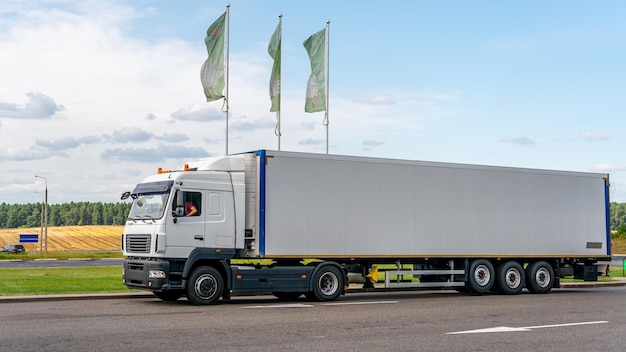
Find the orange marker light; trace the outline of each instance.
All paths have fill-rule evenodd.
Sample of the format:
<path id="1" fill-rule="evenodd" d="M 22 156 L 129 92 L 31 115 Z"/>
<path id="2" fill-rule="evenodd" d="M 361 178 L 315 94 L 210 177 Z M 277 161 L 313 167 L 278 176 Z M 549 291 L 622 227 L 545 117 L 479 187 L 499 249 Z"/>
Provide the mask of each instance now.
<path id="1" fill-rule="evenodd" d="M 189 171 L 190 169 L 188 164 L 184 164 L 184 171 Z"/>

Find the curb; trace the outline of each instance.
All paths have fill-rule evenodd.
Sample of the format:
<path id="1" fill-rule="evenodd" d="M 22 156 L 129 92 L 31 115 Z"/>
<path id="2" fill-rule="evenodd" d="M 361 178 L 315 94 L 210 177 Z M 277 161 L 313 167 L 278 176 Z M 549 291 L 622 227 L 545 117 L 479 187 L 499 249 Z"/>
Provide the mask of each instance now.
<path id="1" fill-rule="evenodd" d="M 96 299 L 102 300 L 107 299 L 123 299 L 146 298 L 154 298 L 154 295 L 148 291 L 135 291 L 131 292 L 109 293 L 83 294 L 70 294 L 48 295 L 9 296 L 0 296 L 0 304 L 5 303 L 40 302 L 51 301 L 91 300 Z M 626 286 L 626 279 L 610 282 L 591 282 L 569 283 L 561 283 L 559 287 L 554 289 L 581 288 L 617 287 Z M 366 289 L 355 287 L 348 290 L 350 292 L 377 292 L 410 291 L 419 291 L 424 289 L 408 288 L 403 289 L 399 288 L 388 289 L 382 288 Z"/>

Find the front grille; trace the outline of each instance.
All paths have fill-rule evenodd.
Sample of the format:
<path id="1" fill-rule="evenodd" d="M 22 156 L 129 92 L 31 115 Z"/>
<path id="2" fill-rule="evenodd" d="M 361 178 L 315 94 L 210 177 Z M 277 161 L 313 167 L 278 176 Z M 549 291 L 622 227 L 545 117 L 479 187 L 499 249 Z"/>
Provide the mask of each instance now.
<path id="1" fill-rule="evenodd" d="M 150 253 L 151 237 L 149 234 L 126 234 L 126 244 L 125 248 L 127 252 L 132 253 Z"/>

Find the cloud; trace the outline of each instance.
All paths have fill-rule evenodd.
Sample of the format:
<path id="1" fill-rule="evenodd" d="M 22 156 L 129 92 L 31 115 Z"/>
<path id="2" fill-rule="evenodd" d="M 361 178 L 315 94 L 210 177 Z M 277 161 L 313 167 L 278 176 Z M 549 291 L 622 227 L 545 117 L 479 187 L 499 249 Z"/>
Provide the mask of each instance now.
<path id="1" fill-rule="evenodd" d="M 363 146 L 368 147 L 375 147 L 380 146 L 386 143 L 384 142 L 369 140 L 364 140 L 362 143 Z"/>
<path id="2" fill-rule="evenodd" d="M 146 131 L 136 127 L 127 127 L 120 130 L 114 131 L 111 136 L 105 136 L 106 139 L 109 139 L 114 142 L 124 143 L 133 142 L 141 142 L 149 140 L 153 138 L 153 133 Z"/>
<path id="3" fill-rule="evenodd" d="M 303 145 L 314 146 L 323 144 L 325 141 L 321 139 L 313 139 L 309 138 L 298 142 L 299 145 Z"/>
<path id="4" fill-rule="evenodd" d="M 254 131 L 260 129 L 274 128 L 277 123 L 273 121 L 268 119 L 260 119 L 252 122 L 238 121 L 231 123 L 231 128 L 233 131 L 244 132 L 249 132 Z"/>
<path id="5" fill-rule="evenodd" d="M 32 92 L 26 94 L 28 98 L 25 104 L 22 106 L 12 103 L 4 103 L 0 102 L 0 117 L 20 119 L 42 119 L 51 118 L 56 112 L 64 110 L 63 105 L 57 105 L 51 97 L 41 93 Z"/>
<path id="6" fill-rule="evenodd" d="M 173 133 L 169 134 L 167 133 L 160 136 L 156 136 L 155 139 L 170 142 L 180 142 L 184 141 L 189 140 L 189 136 L 179 133 Z"/>
<path id="7" fill-rule="evenodd" d="M 201 148 L 193 147 L 186 147 L 175 145 L 168 145 L 160 144 L 155 148 L 151 149 L 145 148 L 123 148 L 107 149 L 100 154 L 100 159 L 113 162 L 118 161 L 143 162 L 148 163 L 163 161 L 168 158 L 182 159 L 193 158 L 199 158 L 211 156 L 208 152 Z"/>
<path id="8" fill-rule="evenodd" d="M 503 137 L 498 140 L 498 142 L 509 143 L 516 145 L 529 146 L 533 146 L 536 144 L 531 139 L 524 137 Z"/>
<path id="9" fill-rule="evenodd" d="M 181 109 L 171 114 L 171 116 L 174 120 L 185 121 L 205 122 L 216 121 L 220 121 L 225 118 L 224 113 L 219 111 L 215 108 L 211 106 L 207 106 L 199 109 L 200 110 Z"/>
<path id="10" fill-rule="evenodd" d="M 609 136 L 605 134 L 600 132 L 583 132 L 581 135 L 582 138 L 588 141 L 598 141 L 607 140 Z"/>
<path id="11" fill-rule="evenodd" d="M 301 130 L 310 131 L 314 131 L 319 124 L 319 122 L 315 121 L 312 121 L 308 122 L 304 122 L 300 124 L 300 128 Z"/>
<path id="12" fill-rule="evenodd" d="M 35 142 L 36 145 L 50 150 L 63 150 L 76 148 L 83 144 L 92 144 L 100 142 L 101 138 L 97 136 L 85 136 L 77 139 L 73 137 L 64 137 L 53 141 L 39 140 Z"/>
<path id="13" fill-rule="evenodd" d="M 626 170 L 626 167 L 621 166 L 617 165 L 601 163 L 596 163 L 591 169 L 591 171 L 600 172 L 605 172 L 622 171 Z"/>
<path id="14" fill-rule="evenodd" d="M 157 119 L 155 118 L 157 118 L 155 114 L 151 113 L 150 113 L 146 115 L 145 118 L 146 119 L 152 121 Z"/>
<path id="15" fill-rule="evenodd" d="M 5 148 L 0 148 L 0 160 L 21 161 L 34 160 L 38 160 L 47 159 L 54 156 L 67 156 L 67 154 L 60 152 L 55 152 L 41 148 L 32 147 L 28 149 L 24 149 L 19 147 L 7 147 Z"/>
<path id="16" fill-rule="evenodd" d="M 386 96 L 379 96 L 375 97 L 360 97 L 353 100 L 354 103 L 358 104 L 379 105 L 392 105 L 397 104 L 390 97 Z"/>

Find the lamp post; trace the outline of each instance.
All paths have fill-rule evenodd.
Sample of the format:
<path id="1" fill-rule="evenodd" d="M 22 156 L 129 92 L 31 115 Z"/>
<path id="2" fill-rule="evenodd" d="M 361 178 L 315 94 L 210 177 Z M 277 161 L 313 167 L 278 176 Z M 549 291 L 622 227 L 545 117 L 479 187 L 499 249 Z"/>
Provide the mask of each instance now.
<path id="1" fill-rule="evenodd" d="M 44 198 L 44 193 L 42 192 L 34 191 L 34 192 L 42 195 L 42 208 L 40 220 L 40 233 L 39 240 L 40 248 L 40 253 L 44 252 L 43 251 L 42 247 L 43 243 L 43 238 L 44 218 L 45 207 Z"/>
<path id="2" fill-rule="evenodd" d="M 47 205 L 48 201 L 48 195 L 47 180 L 46 178 L 41 176 L 35 175 L 36 178 L 40 178 L 44 180 L 45 181 L 45 185 L 44 206 L 44 214 L 45 232 L 44 236 L 45 240 L 45 253 L 48 254 L 48 213 L 47 209 L 48 209 Z"/>

